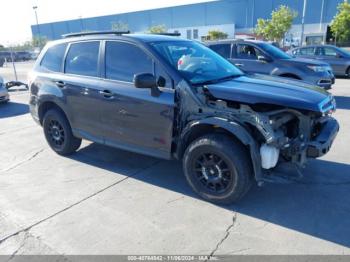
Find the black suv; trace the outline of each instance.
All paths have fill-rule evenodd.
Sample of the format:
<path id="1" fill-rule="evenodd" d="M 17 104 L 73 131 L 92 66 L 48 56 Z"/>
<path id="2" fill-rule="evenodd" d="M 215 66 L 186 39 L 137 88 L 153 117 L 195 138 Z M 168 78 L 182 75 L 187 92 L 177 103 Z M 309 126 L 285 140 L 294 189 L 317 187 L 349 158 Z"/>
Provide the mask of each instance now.
<path id="1" fill-rule="evenodd" d="M 228 203 L 239 200 L 248 190 L 255 179 L 260 185 L 265 181 L 280 181 L 279 170 L 285 165 L 303 167 L 308 158 L 317 158 L 328 152 L 339 128 L 337 121 L 331 117 L 335 104 L 333 97 L 322 89 L 296 81 L 271 81 L 269 76 L 258 76 L 248 77 L 225 59 L 200 43 L 167 36 L 110 33 L 87 35 L 71 35 L 47 45 L 39 57 L 30 76 L 30 110 L 34 119 L 43 126 L 45 136 L 50 147 L 61 156 L 71 154 L 79 148 L 83 139 L 139 153 L 166 159 L 182 160 L 184 173 L 190 185 L 201 197 L 216 203 Z"/>
<path id="2" fill-rule="evenodd" d="M 274 76 L 285 77 L 304 81 L 314 85 L 317 85 L 326 89 L 330 89 L 335 82 L 335 78 L 330 65 L 324 62 L 310 59 L 294 58 L 275 46 L 267 42 L 251 40 L 225 40 L 221 41 L 209 42 L 206 44 L 213 50 L 221 55 L 246 73 L 253 73 L 266 74 Z"/>

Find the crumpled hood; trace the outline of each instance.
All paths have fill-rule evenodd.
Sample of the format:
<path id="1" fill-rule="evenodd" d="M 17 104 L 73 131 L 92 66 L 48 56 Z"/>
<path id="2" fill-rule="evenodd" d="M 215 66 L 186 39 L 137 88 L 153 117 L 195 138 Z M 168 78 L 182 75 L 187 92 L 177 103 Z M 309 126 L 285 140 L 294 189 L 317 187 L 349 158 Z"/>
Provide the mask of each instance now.
<path id="1" fill-rule="evenodd" d="M 291 108 L 307 110 L 319 112 L 325 112 L 331 109 L 335 109 L 335 105 L 334 98 L 326 91 L 321 88 L 300 81 L 287 79 L 285 78 L 262 75 L 253 75 L 251 76 L 242 76 L 229 81 L 215 84 L 207 85 L 208 90 L 215 98 L 228 100 L 251 104 L 271 104 L 283 106 Z"/>

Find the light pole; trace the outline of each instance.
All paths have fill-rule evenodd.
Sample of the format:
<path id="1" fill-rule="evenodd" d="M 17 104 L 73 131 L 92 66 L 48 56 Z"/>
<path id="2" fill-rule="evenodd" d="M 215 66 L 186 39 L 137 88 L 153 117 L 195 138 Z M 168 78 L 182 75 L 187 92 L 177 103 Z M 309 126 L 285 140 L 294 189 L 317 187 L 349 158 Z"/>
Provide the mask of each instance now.
<path id="1" fill-rule="evenodd" d="M 301 36 L 301 45 L 300 43 L 301 47 L 303 45 L 304 37 L 304 33 L 305 21 L 305 17 L 307 4 L 307 0 L 304 0 L 303 8 L 302 21 Z"/>
<path id="2" fill-rule="evenodd" d="M 79 15 L 79 17 L 81 28 L 82 33 L 84 30 L 85 32 L 83 20 L 81 15 L 80 17 Z"/>
<path id="3" fill-rule="evenodd" d="M 39 25 L 37 12 L 38 6 L 33 6 L 34 14 L 35 12 L 36 24 L 37 28 L 38 38 L 40 38 L 41 32 L 40 34 L 40 29 Z"/>

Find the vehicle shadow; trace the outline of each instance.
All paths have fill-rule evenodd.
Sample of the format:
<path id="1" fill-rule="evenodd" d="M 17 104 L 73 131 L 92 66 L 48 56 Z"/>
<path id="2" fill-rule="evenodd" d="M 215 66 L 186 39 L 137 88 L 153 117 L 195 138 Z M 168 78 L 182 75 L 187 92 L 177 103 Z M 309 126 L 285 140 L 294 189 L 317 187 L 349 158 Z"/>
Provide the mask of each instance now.
<path id="1" fill-rule="evenodd" d="M 350 165 L 322 160 L 312 160 L 304 171 L 305 176 L 302 180 L 288 184 L 267 184 L 262 187 L 253 186 L 250 192 L 237 204 L 220 207 L 262 220 L 328 241 L 350 247 Z M 165 161 L 95 144 L 90 144 L 71 157 L 74 160 L 103 169 L 125 175 L 125 160 L 135 167 L 139 166 L 143 172 L 139 172 L 131 178 L 194 198 L 199 199 L 187 183 L 182 171 L 181 163 L 177 161 Z M 152 169 L 145 170 L 144 166 L 152 166 Z"/>
<path id="2" fill-rule="evenodd" d="M 336 104 L 338 109 L 345 109 L 350 110 L 350 97 L 344 96 L 335 96 Z"/>
<path id="3" fill-rule="evenodd" d="M 22 115 L 29 113 L 29 107 L 27 104 L 12 102 L 7 102 L 9 103 L 1 104 L 0 105 L 0 119 L 5 118 L 7 118 Z"/>

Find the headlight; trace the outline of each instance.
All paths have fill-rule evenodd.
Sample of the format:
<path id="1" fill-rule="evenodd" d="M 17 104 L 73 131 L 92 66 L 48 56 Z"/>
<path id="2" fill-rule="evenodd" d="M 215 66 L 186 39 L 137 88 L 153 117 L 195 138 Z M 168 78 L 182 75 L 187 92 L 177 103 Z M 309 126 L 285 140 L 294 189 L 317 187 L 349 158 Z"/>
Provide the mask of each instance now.
<path id="1" fill-rule="evenodd" d="M 315 72 L 325 72 L 329 71 L 331 72 L 332 70 L 330 66 L 310 66 L 312 65 L 308 66 L 307 67 Z"/>

